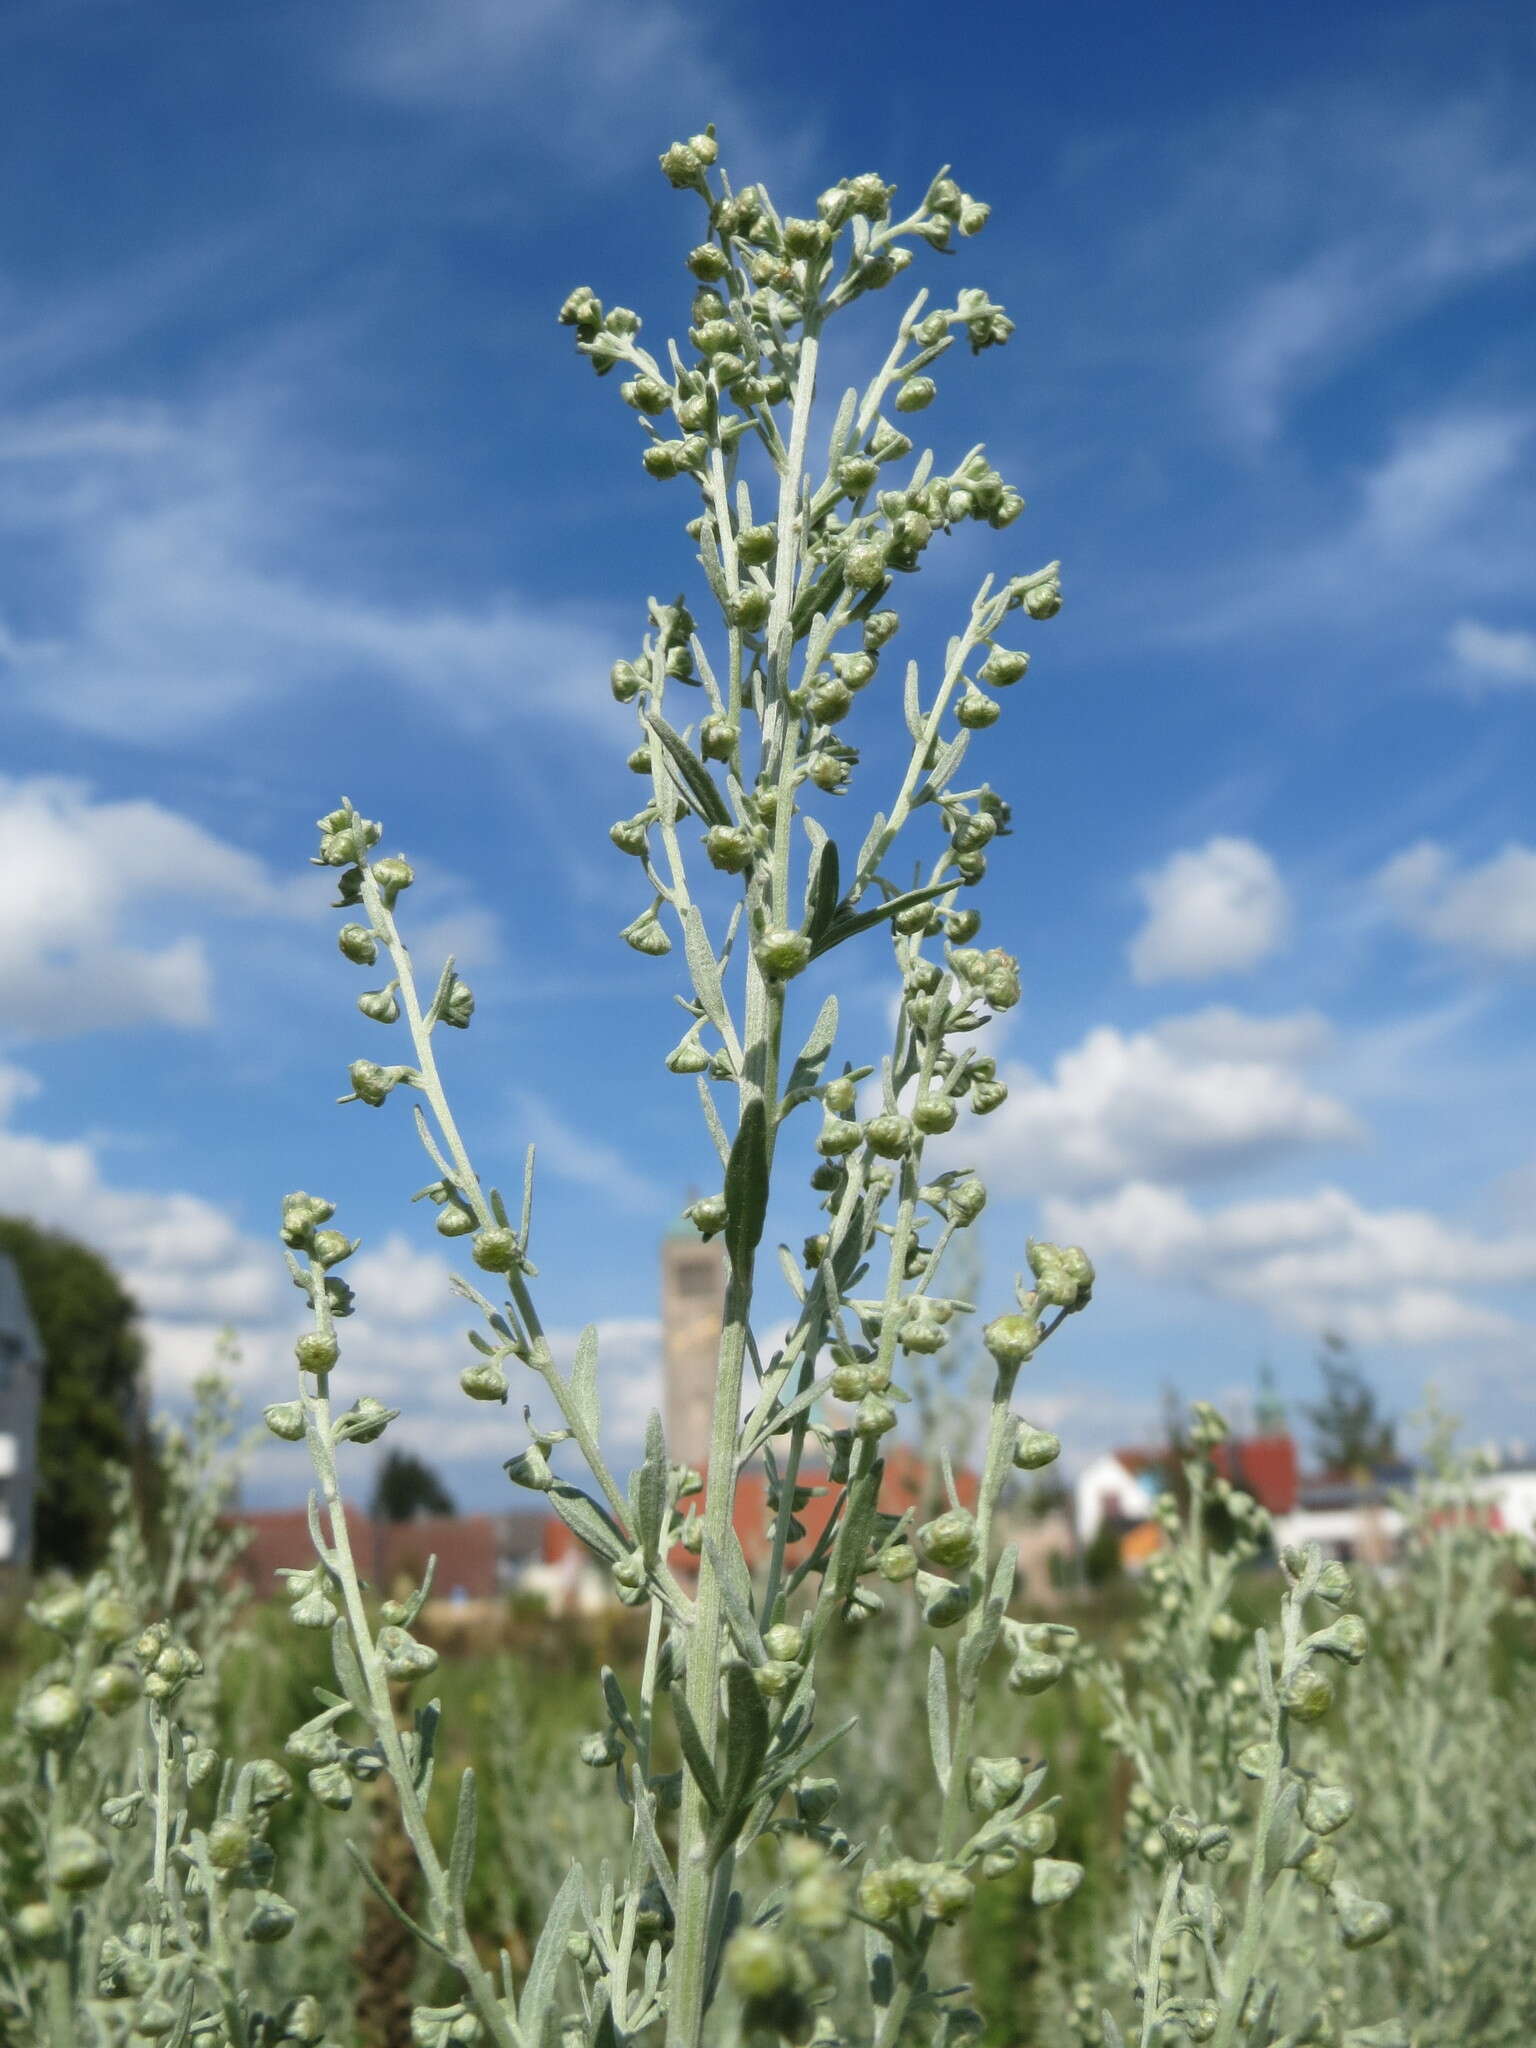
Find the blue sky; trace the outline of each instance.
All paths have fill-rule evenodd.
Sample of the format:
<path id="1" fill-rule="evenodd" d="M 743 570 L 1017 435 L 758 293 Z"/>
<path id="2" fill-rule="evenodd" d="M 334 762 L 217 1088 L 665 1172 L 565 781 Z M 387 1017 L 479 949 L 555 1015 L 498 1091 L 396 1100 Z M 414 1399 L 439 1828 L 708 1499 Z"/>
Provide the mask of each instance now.
<path id="1" fill-rule="evenodd" d="M 553 311 L 576 282 L 678 329 L 698 222 L 655 170 L 660 148 L 714 118 L 735 179 L 762 178 L 789 212 L 840 176 L 872 168 L 917 193 L 942 160 L 995 211 L 986 235 L 919 281 L 986 285 L 1019 323 L 1009 349 L 948 365 L 925 425 L 943 462 L 981 438 L 1030 506 L 1006 536 L 958 539 L 907 589 L 913 632 L 938 645 L 980 574 L 1063 559 L 1066 594 L 988 755 L 1019 828 L 991 865 L 988 935 L 1022 954 L 1026 995 L 998 1049 L 1014 1092 L 968 1148 L 995 1190 L 984 1226 L 990 1293 L 1001 1300 L 1030 1228 L 1079 1235 L 1101 1266 L 1100 1295 L 1037 1365 L 1032 1409 L 1080 1454 L 1148 1425 L 1163 1390 L 1240 1392 L 1268 1359 L 1284 1394 L 1310 1396 L 1319 1332 L 1342 1331 L 1400 1413 L 1434 1381 L 1476 1434 L 1536 1438 L 1536 973 L 1536 349 L 1536 31 L 1522 6 L 1010 9 L 734 9 L 341 0 L 330 8 L 13 0 L 0 19 L 8 108 L 0 171 L 0 1204 L 78 1232 L 116 1259 L 146 1307 L 162 1395 L 173 1399 L 233 1321 L 252 1398 L 284 1392 L 295 1309 L 271 1231 L 285 1189 L 326 1191 L 365 1242 L 347 1380 L 399 1400 L 467 1503 L 498 1505 L 519 1425 L 456 1394 L 463 1349 L 405 1115 L 334 1106 L 350 1058 L 386 1056 L 335 948 L 310 822 L 347 792 L 418 866 L 408 907 L 419 958 L 452 947 L 481 1001 L 474 1029 L 449 1049 L 456 1100 L 488 1172 L 512 1184 L 527 1140 L 541 1147 L 536 1251 L 551 1325 L 602 1324 L 616 1437 L 632 1433 L 654 1391 L 657 1235 L 710 1165 L 686 1089 L 659 1068 L 675 1034 L 669 966 L 636 958 L 614 936 L 642 903 L 604 828 L 634 804 L 606 671 L 691 567 L 682 497 L 642 475 L 634 420 L 574 358 Z M 873 1045 L 889 990 L 878 949 L 846 1013 L 851 1057 Z M 261 1492 L 298 1493 L 296 1453 L 262 1458 Z M 849 378 L 870 335 L 851 321 Z"/>

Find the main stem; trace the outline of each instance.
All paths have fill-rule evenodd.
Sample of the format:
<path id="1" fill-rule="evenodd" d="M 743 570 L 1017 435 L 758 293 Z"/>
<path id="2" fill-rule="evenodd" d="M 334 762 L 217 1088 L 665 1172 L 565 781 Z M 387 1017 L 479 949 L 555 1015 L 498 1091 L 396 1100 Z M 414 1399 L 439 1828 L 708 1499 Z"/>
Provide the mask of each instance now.
<path id="1" fill-rule="evenodd" d="M 706 1486 L 703 1553 L 687 1659 L 686 1698 L 706 1753 L 714 1758 L 718 1739 L 723 1616 L 717 1559 L 732 1540 L 742 1391 L 754 1287 L 755 1257 L 750 1253 L 731 1266 L 726 1295 Z M 779 480 L 777 548 L 773 593 L 766 631 L 769 693 L 764 722 L 764 763 L 777 769 L 778 800 L 773 821 L 773 852 L 765 908 L 773 922 L 787 922 L 798 717 L 789 707 L 796 570 L 803 557 L 800 497 L 816 378 L 818 309 L 807 307 L 801 336 L 788 449 Z M 708 1940 L 715 1873 L 709 1857 L 709 1816 L 701 1787 L 686 1772 L 680 1825 L 676 1931 L 669 1973 L 667 2048 L 699 2048 L 709 1973 Z M 760 1099 L 766 1111 L 770 1169 L 779 1109 L 779 1062 L 784 1003 L 783 984 L 769 982 L 749 953 L 740 1109 Z"/>

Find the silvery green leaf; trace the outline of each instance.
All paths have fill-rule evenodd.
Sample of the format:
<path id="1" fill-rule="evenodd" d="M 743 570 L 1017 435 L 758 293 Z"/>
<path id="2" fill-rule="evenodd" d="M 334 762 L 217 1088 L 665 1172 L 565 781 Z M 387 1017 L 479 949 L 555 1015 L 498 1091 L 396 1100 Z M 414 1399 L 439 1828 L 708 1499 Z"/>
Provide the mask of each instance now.
<path id="1" fill-rule="evenodd" d="M 733 1662 L 725 1672 L 726 1716 L 724 1777 L 722 1787 L 722 1826 L 729 1830 L 727 1841 L 738 1831 L 752 1803 L 759 1772 L 767 1751 L 770 1731 L 769 1710 L 747 1665 Z"/>
<path id="2" fill-rule="evenodd" d="M 344 1849 L 368 1887 L 397 1919 L 426 1947 L 452 1964 L 455 1960 L 449 1948 L 410 1915 L 391 1894 L 356 1841 L 346 1840 Z"/>
<path id="3" fill-rule="evenodd" d="M 455 1922 L 462 1918 L 469 1881 L 473 1870 L 477 1832 L 477 1805 L 475 1776 L 472 1769 L 466 1768 L 460 1778 L 456 1815 L 448 1860 L 447 1881 L 450 1912 Z"/>
<path id="4" fill-rule="evenodd" d="M 561 1966 L 566 1957 L 568 1939 L 585 1904 L 585 1882 L 580 1864 L 573 1864 L 548 1910 L 534 1953 L 519 2005 L 516 2023 L 525 2048 L 544 2048 L 556 2038 L 558 2016 L 554 2000 Z"/>
<path id="5" fill-rule="evenodd" d="M 709 1130 L 722 1166 L 727 1163 L 730 1155 L 730 1140 L 722 1123 L 706 1078 L 701 1074 L 696 1082 L 706 1125 Z"/>
<path id="6" fill-rule="evenodd" d="M 824 837 L 814 851 L 807 882 L 805 905 L 805 929 L 813 941 L 830 925 L 836 913 L 840 898 L 840 870 L 838 849 L 835 840 Z"/>
<path id="7" fill-rule="evenodd" d="M 940 1793 L 947 1793 L 952 1766 L 947 1668 L 942 1652 L 935 1646 L 930 1649 L 927 1690 L 927 1712 L 930 1749 Z"/>
<path id="8" fill-rule="evenodd" d="M 360 1714 L 367 1715 L 371 1712 L 366 1684 L 353 1647 L 346 1618 L 341 1616 L 331 1629 L 332 1660 L 339 1685 L 350 1706 Z"/>
<path id="9" fill-rule="evenodd" d="M 839 407 L 829 439 L 828 469 L 834 469 L 845 451 L 855 419 L 858 402 L 857 389 L 849 388 L 845 393 Z"/>
<path id="10" fill-rule="evenodd" d="M 904 717 L 909 735 L 915 742 L 922 736 L 924 721 L 921 706 L 919 684 L 920 667 L 916 660 L 908 660 L 904 678 L 903 703 Z"/>
<path id="11" fill-rule="evenodd" d="M 595 1325 L 589 1324 L 582 1329 L 577 1341 L 568 1387 L 571 1402 L 585 1428 L 596 1438 L 600 1423 L 600 1406 L 597 1375 L 598 1353 L 598 1333 Z"/>
<path id="12" fill-rule="evenodd" d="M 796 1058 L 785 1088 L 784 1102 L 787 1107 L 792 1101 L 804 1101 L 819 1083 L 826 1059 L 836 1039 L 839 1020 L 839 1008 L 836 996 L 830 993 L 824 1001 L 808 1036 Z"/>
<path id="13" fill-rule="evenodd" d="M 681 914 L 685 955 L 699 1000 L 710 1022 L 724 1033 L 729 1020 L 718 965 L 708 938 L 702 917 L 696 906 L 689 903 Z"/>
<path id="14" fill-rule="evenodd" d="M 531 1233 L 535 1147 L 531 1141 L 526 1150 L 520 1225 L 518 1233 L 519 1242 L 526 1253 L 529 1244 Z"/>
<path id="15" fill-rule="evenodd" d="M 887 823 L 885 814 L 877 811 L 862 844 L 856 864 L 856 872 L 859 877 L 865 877 L 870 860 L 883 840 Z"/>
<path id="16" fill-rule="evenodd" d="M 803 1276 L 793 1256 L 786 1247 L 781 1245 L 777 1248 L 781 1271 L 788 1287 L 798 1302 L 804 1302 L 806 1290 Z"/>
<path id="17" fill-rule="evenodd" d="M 971 736 L 969 729 L 962 729 L 957 735 L 937 751 L 929 769 L 923 795 L 938 794 L 944 791 L 967 751 Z"/>
<path id="18" fill-rule="evenodd" d="M 617 1563 L 629 1554 L 630 1545 L 609 1514 L 586 1493 L 564 1481 L 556 1480 L 546 1495 L 561 1518 L 590 1550 L 610 1563 Z"/>
<path id="19" fill-rule="evenodd" d="M 644 721 L 660 742 L 680 789 L 707 824 L 728 825 L 733 821 L 723 797 L 704 764 L 696 757 L 678 734 L 659 715 L 648 713 Z"/>
<path id="20" fill-rule="evenodd" d="M 416 1710 L 414 1721 L 415 1740 L 412 1761 L 412 1779 L 416 1790 L 424 1799 L 429 1791 L 435 1763 L 436 1740 L 441 1718 L 440 1703 L 434 1699 Z"/>
<path id="21" fill-rule="evenodd" d="M 652 1795 L 647 1791 L 642 1773 L 637 1765 L 632 1768 L 632 1808 L 639 1837 L 669 1907 L 675 1911 L 676 1893 L 672 1869 L 655 1828 Z"/>
<path id="22" fill-rule="evenodd" d="M 717 1814 L 723 1802 L 719 1782 L 681 1685 L 672 1688 L 671 1697 L 681 1751 L 685 1762 L 711 1812 Z"/>
<path id="23" fill-rule="evenodd" d="M 644 1462 L 631 1478 L 631 1506 L 636 1534 L 648 1569 L 656 1566 L 665 1517 L 668 1470 L 665 1443 L 659 1414 L 653 1409 L 647 1418 Z"/>
<path id="24" fill-rule="evenodd" d="M 723 1548 L 709 1536 L 705 1536 L 705 1553 L 715 1573 L 726 1618 L 741 1654 L 755 1663 L 765 1662 L 767 1655 L 753 1611 L 751 1581 L 739 1540 L 733 1530 L 727 1532 Z"/>
<path id="25" fill-rule="evenodd" d="M 621 1684 L 611 1667 L 603 1666 L 600 1676 L 600 1683 L 606 1708 L 613 1722 L 633 1745 L 638 1746 L 638 1735 Z"/>
<path id="26" fill-rule="evenodd" d="M 892 897 L 880 905 L 862 913 L 840 915 L 812 947 L 811 957 L 815 958 L 904 910 L 951 892 L 956 886 L 955 879 L 951 879 L 906 891 Z"/>
<path id="27" fill-rule="evenodd" d="M 723 1237 L 732 1266 L 738 1276 L 746 1274 L 762 1234 L 769 1195 L 766 1106 L 761 1096 L 754 1096 L 744 1107 L 726 1166 L 724 1192 L 728 1211 Z"/>

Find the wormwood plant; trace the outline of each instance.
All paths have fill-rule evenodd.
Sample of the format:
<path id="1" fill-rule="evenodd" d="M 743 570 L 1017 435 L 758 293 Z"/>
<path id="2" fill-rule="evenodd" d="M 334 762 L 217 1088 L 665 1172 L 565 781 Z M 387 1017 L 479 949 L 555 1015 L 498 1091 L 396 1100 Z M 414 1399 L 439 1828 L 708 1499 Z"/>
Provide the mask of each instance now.
<path id="1" fill-rule="evenodd" d="M 1081 2001 L 1083 2038 L 1115 2048 L 1187 2038 L 1219 2048 L 1408 2048 L 1408 2031 L 1397 2017 L 1349 2029 L 1341 2001 L 1326 1996 L 1338 1980 L 1340 1954 L 1373 1948 L 1393 1931 L 1393 1906 L 1367 1895 L 1349 1873 L 1347 1828 L 1355 1809 L 1354 1793 L 1327 1768 L 1320 1732 L 1335 1709 L 1339 1674 L 1363 1663 L 1370 1638 L 1343 1565 L 1323 1561 L 1316 1546 L 1282 1550 L 1278 1628 L 1248 1629 L 1234 1612 L 1238 1575 L 1271 1541 L 1270 1519 L 1258 1502 L 1215 1470 L 1209 1454 L 1228 1436 L 1225 1421 L 1206 1403 L 1197 1403 L 1183 1472 L 1186 1500 L 1163 1493 L 1156 1511 L 1168 1541 L 1148 1570 L 1149 1601 L 1124 1663 L 1098 1654 L 1081 1660 L 1103 1698 L 1105 1736 L 1133 1768 L 1127 1836 L 1132 1938 L 1122 1958 L 1111 1943 L 1105 1980 Z M 1212 1541 L 1213 1508 L 1232 1530 L 1224 1546 Z M 1126 2030 L 1103 2002 L 1134 2012 Z"/>
<path id="2" fill-rule="evenodd" d="M 319 864 L 338 870 L 342 954 L 390 973 L 358 1008 L 409 1039 L 407 1059 L 353 1063 L 351 1099 L 376 1108 L 405 1091 L 436 1177 L 420 1193 L 485 1278 L 456 1284 L 483 1319 L 460 1384 L 472 1400 L 536 1402 L 533 1440 L 507 1466 L 514 1480 L 544 1494 L 650 1624 L 637 1693 L 603 1674 L 604 1723 L 583 1754 L 614 1776 L 632 1834 L 621 1868 L 572 1869 L 550 1906 L 525 1982 L 476 1951 L 464 1909 L 476 1855 L 476 1779 L 463 1773 L 451 1841 L 435 1838 L 427 1814 L 439 1715 L 429 1703 L 401 1726 L 390 1687 L 428 1677 L 436 1658 L 411 1632 L 428 1590 L 370 1609 L 340 1508 L 343 1462 L 395 1418 L 366 1392 L 337 1407 L 349 1239 L 326 1198 L 290 1195 L 281 1222 L 294 1280 L 313 1305 L 294 1396 L 267 1411 L 276 1434 L 306 1443 L 315 1469 L 314 1566 L 291 1579 L 296 1623 L 332 1631 L 338 1685 L 308 1729 L 312 1790 L 336 1800 L 360 1757 L 389 1774 L 423 1878 L 419 1939 L 446 1967 L 449 1999 L 414 2018 L 420 2043 L 584 2041 L 840 2038 L 829 2010 L 845 1931 L 857 1928 L 864 2037 L 879 2044 L 959 2035 L 973 2017 L 930 1966 L 937 1930 L 966 1912 L 977 1884 L 1031 1861 L 1036 1905 L 1065 1899 L 1081 1872 L 1053 1856 L 1041 1767 L 973 1752 L 982 1673 L 1000 1661 L 1025 1695 L 1060 1675 L 1056 1628 L 1010 1617 L 1013 1553 L 994 1554 L 993 1511 L 1011 1471 L 1048 1462 L 1059 1446 L 1012 1407 L 1018 1372 L 1093 1288 L 1082 1250 L 1030 1243 L 1032 1283 L 984 1331 L 993 1379 L 975 1510 L 950 1502 L 921 1525 L 881 1510 L 882 1443 L 896 1424 L 904 1359 L 937 1351 L 972 1305 L 943 1291 L 940 1263 L 987 1198 L 963 1167 L 929 1168 L 925 1148 L 1007 1092 L 971 1035 L 1020 998 L 1017 961 L 979 946 L 973 892 L 1011 818 L 1005 799 L 961 770 L 1030 660 L 1001 636 L 1060 609 L 1057 565 L 985 580 L 935 670 L 895 673 L 896 591 L 937 537 L 971 522 L 1006 530 L 1024 503 L 975 446 L 941 473 L 901 428 L 935 397 L 934 368 L 960 335 L 979 353 L 1007 342 L 1013 323 L 981 288 L 932 310 L 921 292 L 901 316 L 884 362 L 837 406 L 822 462 L 810 454 L 825 330 L 908 266 L 917 243 L 943 250 L 981 230 L 989 212 L 942 172 L 909 214 L 872 173 L 841 181 L 806 218 L 781 218 L 759 188 L 730 189 L 709 131 L 664 153 L 664 175 L 703 208 L 687 342 L 650 353 L 637 314 L 577 289 L 559 314 L 599 377 L 622 369 L 621 394 L 645 430 L 645 471 L 680 486 L 718 628 L 706 636 L 684 602 L 649 603 L 649 631 L 610 685 L 637 714 L 640 806 L 609 835 L 635 861 L 643 902 L 622 937 L 659 961 L 680 945 L 687 1026 L 665 1065 L 695 1083 L 722 1183 L 688 1211 L 702 1235 L 723 1237 L 728 1279 L 708 1473 L 676 1467 L 652 1417 L 643 1464 L 622 1483 L 604 1456 L 596 1334 L 588 1329 L 568 1372 L 554 1359 L 535 1305 L 531 1157 L 515 1209 L 482 1177 L 448 1104 L 437 1033 L 470 1024 L 475 1000 L 449 961 L 424 1001 L 396 914 L 413 869 L 347 801 L 320 822 Z M 836 1824 L 835 1746 L 849 1731 L 819 1705 L 816 1674 L 837 1633 L 873 1624 L 888 1594 L 915 1605 L 928 1636 L 927 1715 L 941 1814 L 931 1840 L 857 1845 Z M 867 978 L 874 946 L 892 951 L 901 996 L 889 1052 L 861 1062 L 842 1051 L 836 995 L 799 1015 L 801 976 L 838 949 Z M 823 1221 L 780 1266 L 794 1302 L 787 1331 L 770 1342 L 754 1321 L 769 1192 L 810 1154 Z M 905 731 L 904 761 L 854 834 L 827 821 L 870 779 L 853 738 L 876 720 Z M 765 1461 L 773 1521 L 767 1573 L 754 1585 L 732 1523 L 740 1473 Z M 823 1464 L 834 1513 L 806 1556 L 796 1555 L 808 1480 Z M 582 1460 L 587 1485 L 554 1475 L 557 1444 Z"/>
<path id="3" fill-rule="evenodd" d="M 108 1561 L 88 1582 L 45 1589 L 27 1610 L 55 1647 L 25 1689 L 0 1749 L 0 2037 L 6 2048 L 90 2048 L 129 2041 L 317 2042 L 323 2030 L 322 2005 L 299 1989 L 270 1949 L 292 1931 L 298 1914 L 274 1884 L 268 1822 L 293 1789 L 289 1772 L 271 1757 L 237 1765 L 216 1746 L 221 1670 L 236 1635 L 230 1567 L 243 1539 L 220 1518 L 229 1501 L 225 1452 L 233 1407 L 226 1383 L 215 1374 L 201 1382 L 191 1429 L 162 1434 L 159 1459 L 162 1494 L 155 1528 L 139 1526 L 126 1474 L 118 1484 Z"/>

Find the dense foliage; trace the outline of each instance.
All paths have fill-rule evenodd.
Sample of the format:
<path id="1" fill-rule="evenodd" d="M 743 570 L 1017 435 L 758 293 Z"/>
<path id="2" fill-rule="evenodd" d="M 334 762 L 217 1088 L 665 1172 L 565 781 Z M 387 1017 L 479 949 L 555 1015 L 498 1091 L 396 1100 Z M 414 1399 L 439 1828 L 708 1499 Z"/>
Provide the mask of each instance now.
<path id="1" fill-rule="evenodd" d="M 43 1348 L 44 1386 L 37 1447 L 36 1562 L 42 1568 L 90 1569 L 104 1556 L 112 1526 L 112 1472 L 128 1464 L 135 1469 L 137 1484 L 153 1484 L 144 1437 L 144 1349 L 136 1306 L 107 1261 L 81 1242 L 20 1217 L 0 1217 L 0 1252 L 13 1258 Z"/>

